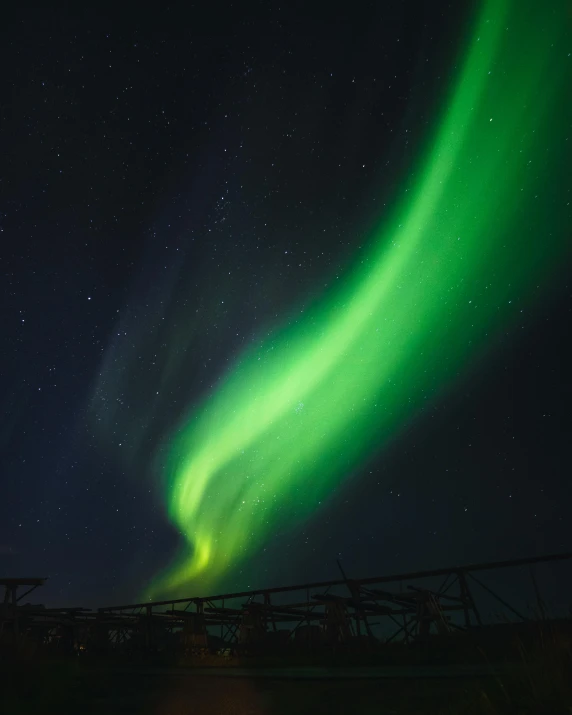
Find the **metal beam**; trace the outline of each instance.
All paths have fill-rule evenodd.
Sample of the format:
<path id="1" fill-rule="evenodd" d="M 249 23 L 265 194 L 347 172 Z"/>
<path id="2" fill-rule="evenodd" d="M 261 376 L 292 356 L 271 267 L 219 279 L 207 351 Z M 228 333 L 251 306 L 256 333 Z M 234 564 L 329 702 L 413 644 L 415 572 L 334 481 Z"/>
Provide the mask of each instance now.
<path id="1" fill-rule="evenodd" d="M 44 584 L 48 579 L 47 577 L 37 577 L 33 578 L 27 577 L 20 578 L 0 578 L 0 586 L 12 587 L 17 586 L 40 586 Z"/>
<path id="2" fill-rule="evenodd" d="M 552 554 L 544 556 L 493 562 L 482 563 L 423 571 L 411 572 L 386 576 L 351 579 L 355 584 L 363 585 L 381 583 L 387 583 L 395 581 L 443 576 L 460 571 L 467 573 L 476 571 L 515 567 L 539 563 L 559 561 L 572 559 L 572 552 L 557 554 Z M 254 590 L 208 596 L 173 599 L 152 602 L 102 607 L 97 610 L 101 612 L 145 607 L 149 605 L 155 606 L 168 605 L 179 603 L 210 601 L 235 598 L 247 598 L 268 593 L 278 593 L 317 588 L 321 589 L 336 586 L 346 585 L 346 580 L 329 581 Z"/>

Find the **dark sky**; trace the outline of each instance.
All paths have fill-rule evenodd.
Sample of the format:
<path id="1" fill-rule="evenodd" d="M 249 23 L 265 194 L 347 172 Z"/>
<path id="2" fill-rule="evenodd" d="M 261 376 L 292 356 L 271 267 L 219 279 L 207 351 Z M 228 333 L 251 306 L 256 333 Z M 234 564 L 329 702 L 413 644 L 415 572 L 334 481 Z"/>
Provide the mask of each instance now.
<path id="1" fill-rule="evenodd" d="M 334 12 L 319 3 L 301 10 L 289 3 L 248 2 L 234 5 L 210 3 L 144 11 L 14 10 L 4 18 L 0 32 L 0 243 L 2 347 L 0 355 L 0 573 L 51 577 L 44 598 L 55 604 L 95 605 L 135 598 L 175 551 L 178 538 L 165 515 L 163 492 L 150 465 L 159 444 L 188 406 L 206 394 L 238 352 L 282 322 L 295 309 L 316 300 L 362 245 L 369 228 L 396 196 L 431 130 L 472 19 L 473 6 L 467 3 L 372 2 Z M 352 477 L 309 523 L 277 536 L 246 568 L 250 585 L 260 586 L 335 577 L 337 556 L 354 576 L 570 550 L 570 321 L 572 304 L 569 285 L 559 279 L 521 325 L 513 326 L 460 383 L 436 400 L 431 410 L 404 428 L 384 454 Z"/>

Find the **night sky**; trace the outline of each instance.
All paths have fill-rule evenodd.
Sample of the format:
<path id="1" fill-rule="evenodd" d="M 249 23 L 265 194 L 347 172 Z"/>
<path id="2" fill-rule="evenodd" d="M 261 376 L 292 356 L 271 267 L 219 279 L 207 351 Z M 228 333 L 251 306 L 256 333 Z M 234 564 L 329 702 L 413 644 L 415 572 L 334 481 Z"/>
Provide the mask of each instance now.
<path id="1" fill-rule="evenodd" d="M 0 355 L 0 572 L 8 576 L 50 576 L 42 599 L 54 605 L 105 605 L 139 599 L 181 548 L 182 537 L 169 512 L 169 483 L 164 471 L 174 434 L 213 398 L 242 356 L 272 343 L 274 334 L 326 300 L 360 259 L 373 233 L 405 195 L 442 119 L 480 4 L 400 2 L 364 3 L 342 9 L 258 2 L 171 7 L 153 11 L 11 10 L 0 29 L 0 244 L 2 349 Z M 298 515 L 296 499 L 287 501 L 289 518 L 275 522 L 215 581 L 219 589 L 269 586 L 338 577 L 336 558 L 355 577 L 571 550 L 570 505 L 571 314 L 570 251 L 562 248 L 541 276 L 532 275 L 512 297 L 510 310 L 491 311 L 486 337 L 401 418 L 366 457 L 349 459 L 343 473 L 310 510 Z M 572 180 L 540 169 L 536 178 L 560 207 L 543 235 L 522 233 L 523 255 L 535 240 L 544 255 L 566 234 L 572 198 Z M 459 327 L 439 318 L 443 361 Z M 511 271 L 492 262 L 482 270 L 511 286 Z M 203 595 L 209 569 L 185 587 L 187 595 Z M 540 148 L 560 154 L 563 167 L 570 159 L 571 142 Z M 562 102 L 558 124 L 572 134 L 570 105 Z M 563 53 L 555 71 L 570 76 L 570 54 Z M 506 225 L 507 235 L 521 229 L 512 218 Z M 407 400 L 407 379 L 399 392 Z"/>

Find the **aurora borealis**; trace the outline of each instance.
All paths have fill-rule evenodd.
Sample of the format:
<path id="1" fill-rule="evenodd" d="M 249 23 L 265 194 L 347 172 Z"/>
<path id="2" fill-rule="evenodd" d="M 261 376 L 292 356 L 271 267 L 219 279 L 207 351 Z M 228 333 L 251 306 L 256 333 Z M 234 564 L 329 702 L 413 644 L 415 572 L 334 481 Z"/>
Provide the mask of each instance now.
<path id="1" fill-rule="evenodd" d="M 9 7 L 0 30 L 3 73 L 0 133 L 0 219 L 3 349 L 0 353 L 0 464 L 4 480 L 0 509 L 0 573 L 50 577 L 41 596 L 45 605 L 86 607 L 335 579 L 340 562 L 348 578 L 539 555 L 571 550 L 569 455 L 572 347 L 570 316 L 572 166 L 572 18 L 567 3 L 501 0 L 370 3 L 342 8 L 247 1 L 239 4 L 205 4 L 131 9 Z"/>
<path id="2" fill-rule="evenodd" d="M 550 186 L 564 182 L 567 171 L 561 152 L 571 120 L 566 91 L 570 70 L 561 3 L 549 8 L 541 4 L 491 0 L 482 4 L 458 68 L 451 72 L 450 89 L 433 134 L 394 207 L 379 219 L 379 226 L 336 288 L 301 315 L 239 355 L 219 384 L 198 404 L 192 405 L 176 432 L 167 436 L 166 495 L 169 517 L 184 536 L 185 545 L 175 563 L 157 579 L 148 596 L 177 594 L 200 582 L 202 591 L 257 552 L 277 526 L 289 525 L 314 513 L 350 471 L 379 451 L 422 406 L 459 378 L 466 366 L 492 348 L 500 323 L 515 322 L 519 310 L 534 296 L 566 249 L 566 219 L 570 207 Z"/>

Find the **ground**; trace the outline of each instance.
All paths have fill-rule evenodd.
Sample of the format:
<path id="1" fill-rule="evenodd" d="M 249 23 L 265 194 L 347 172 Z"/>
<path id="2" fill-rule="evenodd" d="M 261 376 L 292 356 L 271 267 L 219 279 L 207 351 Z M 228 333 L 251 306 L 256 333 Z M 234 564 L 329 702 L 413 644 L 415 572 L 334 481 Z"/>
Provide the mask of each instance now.
<path id="1" fill-rule="evenodd" d="M 425 672 L 416 673 L 401 671 L 398 677 L 387 678 L 387 669 L 380 669 L 377 676 L 369 669 L 356 669 L 353 677 L 342 669 L 338 674 L 305 668 L 288 672 L 208 671 L 177 668 L 97 666 L 63 662 L 4 669 L 1 678 L 0 712 L 12 715 L 43 713 L 102 715 L 134 714 L 151 715 L 314 715 L 320 713 L 374 715 L 427 715 L 467 713 L 552 713 L 570 713 L 570 709 L 560 702 L 542 705 L 532 699 L 512 703 L 495 676 L 481 677 L 435 671 L 431 677 Z"/>

